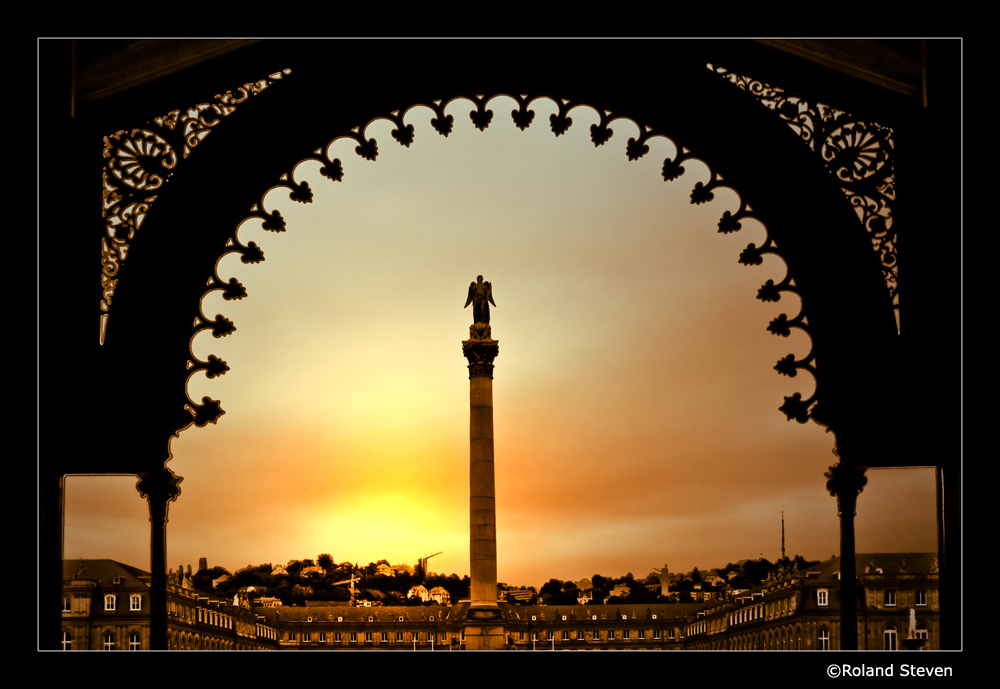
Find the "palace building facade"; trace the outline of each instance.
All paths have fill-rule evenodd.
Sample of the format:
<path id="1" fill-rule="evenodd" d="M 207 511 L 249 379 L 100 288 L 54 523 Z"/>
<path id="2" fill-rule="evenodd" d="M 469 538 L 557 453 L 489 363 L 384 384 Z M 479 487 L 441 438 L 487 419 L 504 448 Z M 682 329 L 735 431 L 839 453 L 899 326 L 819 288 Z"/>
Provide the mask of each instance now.
<path id="1" fill-rule="evenodd" d="M 152 648 L 150 632 L 150 589 L 151 573 L 108 559 L 84 560 L 65 560 L 62 608 L 62 634 L 61 645 L 64 650 L 147 650 Z M 263 618 L 244 604 L 215 600 L 184 587 L 168 584 L 168 649 L 173 650 L 269 650 L 278 648 L 278 631 L 267 625 Z"/>
<path id="2" fill-rule="evenodd" d="M 698 650 L 840 650 L 842 646 L 840 583 L 842 575 L 840 557 L 833 558 L 800 571 L 777 577 L 732 599 L 715 603 L 697 614 L 697 619 L 686 628 L 687 648 Z M 909 645 L 929 650 L 940 649 L 940 615 L 938 558 L 932 553 L 858 553 L 856 569 L 859 648 L 870 650 L 899 650 Z"/>
<path id="3" fill-rule="evenodd" d="M 612 602 L 594 605 L 514 605 L 499 601 L 507 650 L 837 650 L 841 649 L 840 557 L 835 557 L 813 566 L 773 577 L 759 586 L 719 600 L 691 603 L 640 603 Z M 304 607 L 275 605 L 249 607 L 249 603 L 214 600 L 187 588 L 169 585 L 168 634 L 170 650 L 465 650 L 469 600 L 454 605 L 353 607 L 346 603 L 311 602 Z M 857 558 L 858 636 L 862 650 L 898 650 L 909 647 L 935 651 L 941 647 L 938 558 L 932 553 L 859 553 Z M 149 573 L 111 560 L 66 561 L 63 603 L 63 648 L 67 650 L 149 650 Z"/>

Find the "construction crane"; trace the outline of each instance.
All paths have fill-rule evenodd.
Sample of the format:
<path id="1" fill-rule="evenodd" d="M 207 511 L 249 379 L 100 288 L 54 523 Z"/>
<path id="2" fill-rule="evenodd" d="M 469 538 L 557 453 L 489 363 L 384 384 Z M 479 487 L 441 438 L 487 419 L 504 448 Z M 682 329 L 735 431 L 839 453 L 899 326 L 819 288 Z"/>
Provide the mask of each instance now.
<path id="1" fill-rule="evenodd" d="M 427 562 L 430 558 L 442 553 L 444 551 L 440 551 L 432 554 L 419 559 L 418 567 L 422 576 L 427 576 Z"/>
<path id="2" fill-rule="evenodd" d="M 331 584 L 333 586 L 341 585 L 350 584 L 350 606 L 354 607 L 355 603 L 355 597 L 356 591 L 354 585 L 354 581 L 361 581 L 361 579 L 356 577 L 352 573 L 351 579 L 338 582 Z"/>

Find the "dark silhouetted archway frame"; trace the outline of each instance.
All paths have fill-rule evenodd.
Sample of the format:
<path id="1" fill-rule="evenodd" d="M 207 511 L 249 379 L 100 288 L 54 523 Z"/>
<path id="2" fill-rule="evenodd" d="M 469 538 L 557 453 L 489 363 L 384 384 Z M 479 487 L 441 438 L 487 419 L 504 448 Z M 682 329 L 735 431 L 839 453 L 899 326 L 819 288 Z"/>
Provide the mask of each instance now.
<path id="1" fill-rule="evenodd" d="M 913 289 L 903 297 L 913 335 L 899 335 L 878 257 L 835 180 L 781 120 L 705 67 L 709 61 L 764 78 L 776 62 L 730 43 L 567 43 L 558 52 L 549 44 L 280 42 L 263 44 L 126 94 L 68 122 L 54 112 L 49 130 L 42 128 L 43 151 L 60 151 L 71 171 L 93 176 L 95 155 L 90 148 L 110 131 L 131 131 L 147 120 L 254 78 L 290 67 L 292 74 L 275 89 L 238 108 L 170 181 L 135 238 L 115 296 L 105 344 L 98 343 L 93 255 L 105 227 L 93 219 L 92 187 L 73 181 L 63 216 L 43 207 L 40 214 L 42 268 L 40 297 L 40 497 L 42 604 L 56 599 L 56 577 L 43 574 L 60 558 L 62 477 L 79 473 L 140 475 L 139 489 L 149 497 L 155 540 L 165 539 L 166 505 L 179 491 L 166 466 L 170 436 L 193 421 L 203 424 L 215 415 L 188 403 L 184 391 L 199 299 L 237 226 L 281 176 L 335 137 L 412 106 L 465 97 L 482 104 L 496 94 L 547 96 L 564 105 L 586 104 L 647 126 L 646 135 L 663 134 L 711 167 L 713 180 L 691 197 L 696 201 L 717 185 L 734 187 L 779 248 L 807 316 L 813 350 L 799 363 L 816 367 L 818 399 L 782 405 L 789 418 L 805 421 L 807 414 L 833 431 L 839 463 L 827 476 L 847 521 L 851 521 L 865 466 L 937 466 L 946 471 L 944 513 L 958 525 L 959 466 L 957 413 L 931 414 L 920 404 L 953 390 L 939 360 L 955 347 L 928 323 L 932 250 L 915 240 L 912 255 L 900 249 L 903 272 L 913 256 Z M 894 101 L 877 105 L 900 118 L 875 117 L 899 132 L 900 176 L 923 198 L 904 145 L 928 126 L 926 116 Z M 958 600 L 958 547 L 944 553 L 947 599 Z M 336 68 L 337 56 L 374 70 L 372 74 Z M 930 375 L 923 375 L 921 354 L 938 347 Z M 938 204 L 923 215 L 947 220 L 947 211 Z M 57 632 L 50 631 L 41 647 L 58 646 Z M 853 525 L 841 550 L 853 554 Z M 896 218 L 917 220 L 918 212 L 903 210 Z M 900 274 L 901 290 L 911 290 L 907 272 Z M 641 152 L 643 136 L 627 149 Z M 360 154 L 370 145 L 359 135 Z M 324 161 L 335 176 L 334 161 Z M 948 613 L 956 625 L 959 611 Z"/>

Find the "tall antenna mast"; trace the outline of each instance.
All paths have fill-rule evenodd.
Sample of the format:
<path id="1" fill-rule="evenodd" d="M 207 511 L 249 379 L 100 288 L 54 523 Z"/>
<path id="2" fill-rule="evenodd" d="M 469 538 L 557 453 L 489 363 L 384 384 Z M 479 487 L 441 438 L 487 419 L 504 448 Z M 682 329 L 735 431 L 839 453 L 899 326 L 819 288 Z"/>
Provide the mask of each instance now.
<path id="1" fill-rule="evenodd" d="M 785 551 L 785 532 L 783 511 L 782 510 L 781 517 L 782 530 L 781 547 L 782 559 L 785 559 L 786 556 Z"/>

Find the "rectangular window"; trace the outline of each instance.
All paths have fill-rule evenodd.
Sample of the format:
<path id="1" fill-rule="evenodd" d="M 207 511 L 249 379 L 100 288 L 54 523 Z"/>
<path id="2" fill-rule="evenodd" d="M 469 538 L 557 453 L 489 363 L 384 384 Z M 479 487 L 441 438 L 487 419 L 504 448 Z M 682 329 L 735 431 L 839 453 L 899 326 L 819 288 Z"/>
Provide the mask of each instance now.
<path id="1" fill-rule="evenodd" d="M 341 643 L 342 641 L 342 636 L 340 632 L 336 632 L 334 637 L 334 641 L 337 643 Z"/>
<path id="2" fill-rule="evenodd" d="M 351 632 L 350 635 L 350 643 L 356 643 L 357 641 L 357 633 L 355 632 Z"/>
<path id="3" fill-rule="evenodd" d="M 661 631 L 658 629 L 654 630 L 653 631 L 653 639 L 656 640 L 661 640 L 662 636 L 661 635 Z"/>
<path id="4" fill-rule="evenodd" d="M 388 642 L 388 633 L 386 632 L 381 632 L 380 638 L 381 642 L 386 643 Z"/>
<path id="5" fill-rule="evenodd" d="M 926 591 L 916 591 L 916 606 L 927 606 L 927 596 Z"/>
<path id="6" fill-rule="evenodd" d="M 611 641 L 615 640 L 616 636 L 616 631 L 614 630 L 609 630 L 608 633 L 608 640 Z"/>
<path id="7" fill-rule="evenodd" d="M 67 597 L 63 597 L 63 602 L 62 611 L 67 612 L 71 611 L 70 603 L 70 599 Z"/>
<path id="8" fill-rule="evenodd" d="M 631 639 L 631 631 L 629 630 L 624 630 L 623 635 L 623 640 L 628 641 Z"/>
<path id="9" fill-rule="evenodd" d="M 824 650 L 822 651 L 830 650 L 830 639 L 828 630 L 824 629 L 821 629 L 818 636 L 819 650 Z"/>
<path id="10" fill-rule="evenodd" d="M 519 640 L 521 641 L 525 641 L 526 639 L 526 632 L 522 631 L 520 632 L 519 633 Z"/>
<path id="11" fill-rule="evenodd" d="M 547 641 L 551 642 L 552 641 L 554 640 L 554 634 L 551 630 L 547 634 Z"/>
<path id="12" fill-rule="evenodd" d="M 569 641 L 570 639 L 570 633 L 567 629 L 562 632 L 562 641 Z"/>
<path id="13" fill-rule="evenodd" d="M 646 631 L 644 630 L 639 630 L 637 633 L 637 639 L 641 640 L 645 640 L 646 638 Z"/>
<path id="14" fill-rule="evenodd" d="M 894 607 L 896 604 L 896 595 L 895 591 L 891 590 L 886 590 L 884 594 L 884 602 L 886 607 Z"/>
<path id="15" fill-rule="evenodd" d="M 401 632 L 396 632 L 395 639 L 397 643 L 402 643 L 403 641 L 403 633 Z"/>
<path id="16" fill-rule="evenodd" d="M 312 642 L 311 641 L 311 633 L 305 632 L 307 633 L 303 633 L 303 642 L 308 643 Z"/>
<path id="17" fill-rule="evenodd" d="M 138 632 L 132 632 L 129 637 L 129 650 L 140 650 L 140 636 Z"/>
<path id="18" fill-rule="evenodd" d="M 366 632 L 365 635 L 365 642 L 368 643 L 372 643 L 373 641 L 373 636 L 372 632 Z"/>
<path id="19" fill-rule="evenodd" d="M 326 633 L 322 631 L 319 635 L 319 640 L 322 644 L 327 642 Z"/>
<path id="20" fill-rule="evenodd" d="M 289 635 L 289 641 L 294 643 L 297 639 L 297 634 L 294 632 L 290 632 Z"/>

